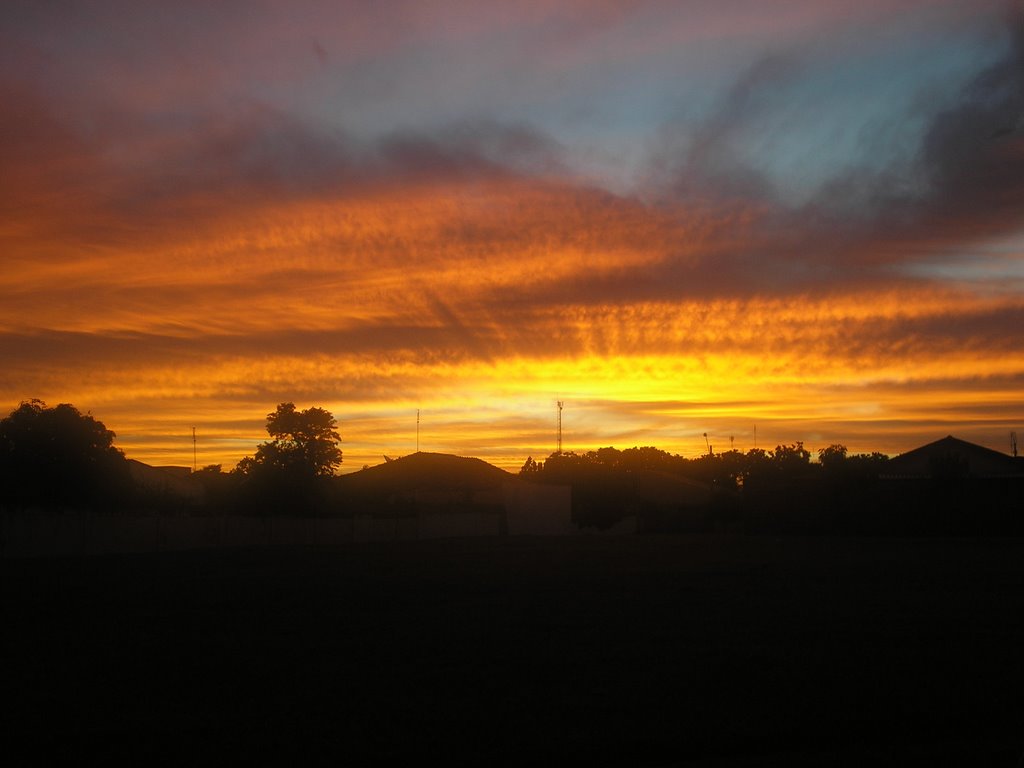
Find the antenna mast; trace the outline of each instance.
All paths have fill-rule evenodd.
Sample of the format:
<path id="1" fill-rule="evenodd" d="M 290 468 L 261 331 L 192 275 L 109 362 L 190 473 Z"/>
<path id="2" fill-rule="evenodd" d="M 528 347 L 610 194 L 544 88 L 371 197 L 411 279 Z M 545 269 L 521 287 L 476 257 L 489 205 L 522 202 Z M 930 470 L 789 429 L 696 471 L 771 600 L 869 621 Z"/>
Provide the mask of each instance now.
<path id="1" fill-rule="evenodd" d="M 559 400 L 557 403 L 557 448 L 556 453 L 560 455 L 562 452 L 562 410 L 565 402 Z"/>
<path id="2" fill-rule="evenodd" d="M 420 409 L 417 409 L 416 424 L 416 452 L 419 453 L 419 444 L 420 422 Z"/>
<path id="3" fill-rule="evenodd" d="M 1017 435 L 1015 431 L 1011 431 L 1010 436 L 1011 452 L 1012 456 L 1016 458 L 1018 456 L 1018 452 Z"/>
<path id="4" fill-rule="evenodd" d="M 197 460 L 196 437 L 196 429 L 194 425 L 192 428 L 193 456 L 193 472 L 197 471 Z"/>

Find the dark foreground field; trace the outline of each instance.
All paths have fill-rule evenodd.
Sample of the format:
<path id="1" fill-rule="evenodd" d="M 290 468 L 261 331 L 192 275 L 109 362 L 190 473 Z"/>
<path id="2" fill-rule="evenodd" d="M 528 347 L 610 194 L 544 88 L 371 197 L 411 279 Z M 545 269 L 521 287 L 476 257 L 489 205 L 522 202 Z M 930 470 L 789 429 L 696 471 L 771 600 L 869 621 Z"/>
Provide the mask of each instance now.
<path id="1" fill-rule="evenodd" d="M 10 749 L 27 744 L 40 759 L 125 758 L 142 763 L 208 759 L 411 763 L 432 756 L 446 762 L 731 766 L 764 765 L 1017 765 L 1024 746 L 1024 545 L 1020 540 L 854 540 L 636 536 L 619 538 L 469 540 L 354 546 L 336 551 L 228 551 L 3 562 L 3 672 L 5 741 Z"/>

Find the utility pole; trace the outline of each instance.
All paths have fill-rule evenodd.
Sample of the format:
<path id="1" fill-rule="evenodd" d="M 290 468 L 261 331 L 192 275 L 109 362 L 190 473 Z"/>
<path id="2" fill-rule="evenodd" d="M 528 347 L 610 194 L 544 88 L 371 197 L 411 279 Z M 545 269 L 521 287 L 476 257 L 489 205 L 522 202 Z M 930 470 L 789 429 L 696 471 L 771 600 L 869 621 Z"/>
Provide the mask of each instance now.
<path id="1" fill-rule="evenodd" d="M 563 401 L 558 400 L 557 403 L 557 448 L 556 453 L 560 455 L 562 452 L 562 410 L 564 405 Z"/>

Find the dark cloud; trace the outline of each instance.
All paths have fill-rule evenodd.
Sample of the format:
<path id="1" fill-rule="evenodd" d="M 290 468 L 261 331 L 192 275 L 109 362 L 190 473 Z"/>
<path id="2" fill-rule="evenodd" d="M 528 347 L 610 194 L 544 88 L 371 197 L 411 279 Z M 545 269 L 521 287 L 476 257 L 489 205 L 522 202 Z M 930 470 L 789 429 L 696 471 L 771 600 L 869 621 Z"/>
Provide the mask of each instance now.
<path id="1" fill-rule="evenodd" d="M 370 164 L 402 181 L 421 181 L 448 183 L 517 175 L 552 174 L 565 169 L 561 157 L 563 150 L 555 141 L 525 124 L 505 124 L 490 120 L 458 122 L 429 133 L 418 131 L 402 131 L 380 138 L 375 147 L 375 153 L 367 160 Z"/>
<path id="2" fill-rule="evenodd" d="M 546 287 L 550 300 L 570 293 L 580 301 L 591 302 L 817 293 L 875 285 L 921 282 L 921 271 L 913 278 L 901 270 L 904 265 L 955 258 L 981 241 L 1016 233 L 1024 223 L 1024 13 L 1008 17 L 1010 43 L 1002 59 L 977 74 L 948 108 L 932 114 L 915 156 L 880 170 L 873 164 L 849 168 L 825 182 L 808 201 L 795 207 L 786 202 L 765 173 L 742 161 L 738 148 L 759 130 L 764 114 L 780 108 L 786 88 L 809 66 L 793 56 L 774 54 L 757 61 L 734 84 L 716 110 L 681 139 L 671 139 L 653 155 L 654 177 L 664 179 L 659 206 L 699 212 L 698 218 L 713 223 L 697 238 L 683 226 L 676 232 L 677 246 L 664 249 L 661 261 L 642 269 L 574 278 L 572 285 Z"/>
<path id="3" fill-rule="evenodd" d="M 89 173 L 98 161 L 99 147 L 60 118 L 56 109 L 35 89 L 23 83 L 0 78 L 0 169 L 0 218 L 27 228 L 43 224 L 37 220 L 39 212 L 45 212 L 47 220 L 52 220 L 54 210 L 62 213 L 58 221 L 46 221 L 47 226 L 61 228 L 63 218 L 77 216 L 86 203 L 83 197 L 87 194 Z"/>
<path id="4" fill-rule="evenodd" d="M 805 251 L 830 256 L 845 273 L 855 269 L 882 269 L 881 277 L 894 277 L 889 269 L 896 264 L 955 258 L 959 249 L 972 249 L 978 242 L 1016 233 L 1024 223 L 1024 36 L 1024 12 L 1008 16 L 1007 31 L 1009 43 L 1002 58 L 976 75 L 958 94 L 954 104 L 931 115 L 916 154 L 905 167 L 881 171 L 857 167 L 826 183 L 813 200 L 797 212 L 792 222 L 801 222 L 807 234 Z"/>
<path id="5" fill-rule="evenodd" d="M 683 147 L 679 148 L 682 154 L 682 163 L 672 163 L 675 178 L 671 186 L 673 194 L 686 200 L 708 196 L 724 199 L 742 199 L 767 200 L 775 194 L 773 186 L 766 174 L 744 164 L 737 156 L 738 148 L 750 140 L 752 133 L 756 132 L 763 113 L 773 105 L 772 92 L 789 83 L 801 69 L 795 57 L 773 53 L 758 60 L 742 74 L 713 113 L 697 125 Z"/>
<path id="6" fill-rule="evenodd" d="M 831 182 L 804 212 L 822 231 L 822 240 L 842 225 L 827 213 L 834 205 L 828 201 L 838 199 L 845 211 L 861 210 L 855 219 L 854 246 L 870 260 L 873 250 L 891 258 L 902 253 L 906 260 L 916 260 L 922 252 L 937 250 L 935 246 L 971 245 L 979 239 L 998 237 L 1018 230 L 1024 222 L 1024 132 L 1019 125 L 1024 112 L 1024 12 L 1008 18 L 1009 45 L 1001 59 L 978 74 L 958 95 L 954 105 L 935 114 L 927 126 L 917 155 L 909 170 L 911 184 L 891 174 L 855 171 Z"/>
<path id="7" fill-rule="evenodd" d="M 800 319 L 799 315 L 774 317 L 763 308 L 735 307 L 728 317 L 711 318 L 706 326 L 694 318 L 684 333 L 664 332 L 653 319 L 650 325 L 622 325 L 616 317 L 595 315 L 583 326 L 557 315 L 525 312 L 504 318 L 503 326 L 491 325 L 485 313 L 458 313 L 435 296 L 427 301 L 435 314 L 418 322 L 360 322 L 339 330 L 282 329 L 213 333 L 92 333 L 47 330 L 0 334 L 0 357 L 18 363 L 8 366 L 5 378 L 32 371 L 130 369 L 136 366 L 190 366 L 213 360 L 247 360 L 318 357 L 425 365 L 476 362 L 491 363 L 502 356 L 525 356 L 539 360 L 572 357 L 589 352 L 605 355 L 702 355 L 727 353 L 785 359 L 795 356 L 808 365 L 849 365 L 866 368 L 906 360 L 936 360 L 968 350 L 987 359 L 1014 355 L 1020 343 L 1016 329 L 1024 326 L 1024 305 L 887 318 Z M 771 333 L 758 333 L 759 328 L 771 328 Z"/>
<path id="8" fill-rule="evenodd" d="M 191 229 L 231 216 L 250 214 L 261 205 L 340 199 L 363 194 L 379 194 L 408 185 L 435 185 L 452 188 L 476 183 L 553 175 L 564 170 L 561 148 L 554 141 L 525 125 L 508 125 L 491 121 L 462 121 L 429 131 L 397 131 L 370 141 L 359 141 L 344 133 L 318 128 L 270 105 L 250 100 L 212 111 L 150 119 L 128 114 L 96 124 L 88 115 L 60 113 L 46 98 L 37 83 L 0 84 L 5 107 L 0 123 L 0 157 L 6 170 L 0 182 L 0 217 L 16 218 L 20 229 L 36 219 L 49 225 L 48 237 L 80 235 L 91 242 L 109 242 L 135 234 L 147 240 L 186 224 Z M 53 211 L 66 213 L 54 228 Z"/>
<path id="9" fill-rule="evenodd" d="M 440 322 L 443 335 L 456 342 L 458 348 L 466 350 L 475 358 L 493 362 L 495 356 L 494 341 L 494 333 L 492 328 L 485 328 L 475 327 L 461 319 L 451 307 L 433 292 L 426 290 L 425 297 L 429 306 Z M 418 337 L 419 333 L 412 333 L 413 338 Z"/>
<path id="10" fill-rule="evenodd" d="M 543 178 L 549 185 L 553 211 L 564 209 L 574 226 L 545 215 L 515 231 L 500 217 L 491 222 L 454 218 L 446 224 L 456 247 L 508 248 L 527 238 L 555 252 L 566 247 L 602 251 L 628 240 L 651 256 L 644 266 L 602 267 L 538 280 L 502 293 L 496 306 L 564 302 L 597 303 L 797 293 L 909 279 L 894 272 L 893 266 L 929 258 L 936 249 L 1010 232 L 1021 223 L 1019 200 L 1024 196 L 1024 138 L 1019 130 L 1024 76 L 1020 19 L 1013 19 L 1014 42 L 1004 59 L 974 78 L 955 106 L 935 116 L 926 132 L 914 173 L 927 184 L 913 195 L 889 172 L 855 168 L 826 184 L 812 200 L 798 209 L 787 207 L 763 172 L 745 166 L 731 149 L 752 132 L 778 90 L 801 72 L 798 59 L 776 54 L 754 64 L 727 93 L 720 106 L 676 151 L 668 197 L 651 204 L 578 185 L 565 171 L 564 147 L 527 125 L 465 120 L 432 130 L 402 130 L 368 141 L 310 125 L 283 111 L 253 100 L 154 120 L 135 117 L 97 123 L 83 139 L 83 115 L 57 115 L 37 89 L 21 84 L 4 119 L 13 179 L 20 173 L 34 193 L 26 196 L 15 182 L 0 182 L 0 201 L 18 201 L 19 224 L 34 206 L 41 221 L 51 220 L 55 207 L 69 210 L 59 227 L 74 228 L 85 243 L 159 236 L 169 241 L 228 215 L 258 215 L 260 206 L 305 200 L 333 200 L 419 185 L 471 190 L 480 181 L 515 184 Z M 632 234 L 617 233 L 607 222 L 630 228 Z"/>
<path id="11" fill-rule="evenodd" d="M 921 162 L 930 186 L 930 194 L 926 200 L 928 225 L 961 232 L 963 237 L 992 235 L 1024 224 L 1024 10 L 1011 17 L 1009 25 L 1010 47 L 1002 59 L 978 75 L 964 90 L 956 106 L 939 114 L 932 123 L 923 142 Z"/>
<path id="12" fill-rule="evenodd" d="M 90 332 L 45 331 L 0 334 L 0 353 L 8 360 L 17 360 L 20 370 L 86 369 L 193 364 L 203 361 L 232 359 L 313 358 L 322 355 L 342 358 L 375 357 L 382 361 L 397 353 L 396 359 L 408 359 L 409 353 L 424 364 L 480 359 L 486 339 L 487 330 L 417 325 L 361 324 L 345 330 L 288 330 L 225 334 L 183 335 L 125 332 L 106 333 Z M 471 332 L 475 341 L 467 348 L 467 335 Z M 9 367 L 7 375 L 15 372 Z"/>

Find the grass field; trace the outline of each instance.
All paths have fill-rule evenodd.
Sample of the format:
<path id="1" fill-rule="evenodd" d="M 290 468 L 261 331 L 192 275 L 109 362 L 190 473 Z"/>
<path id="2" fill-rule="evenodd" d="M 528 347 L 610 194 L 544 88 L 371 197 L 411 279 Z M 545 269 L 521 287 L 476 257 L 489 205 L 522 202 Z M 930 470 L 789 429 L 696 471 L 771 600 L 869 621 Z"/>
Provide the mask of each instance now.
<path id="1" fill-rule="evenodd" d="M 865 539 L 634 536 L 621 538 L 493 539 L 353 545 L 334 551 L 216 551 L 3 561 L 4 653 L 2 683 L 8 744 L 28 747 L 39 763 L 95 757 L 151 762 L 209 759 L 408 764 L 431 756 L 446 762 L 539 764 L 751 766 L 778 765 L 1017 765 L 1024 748 L 1024 544 L 1021 540 Z"/>

